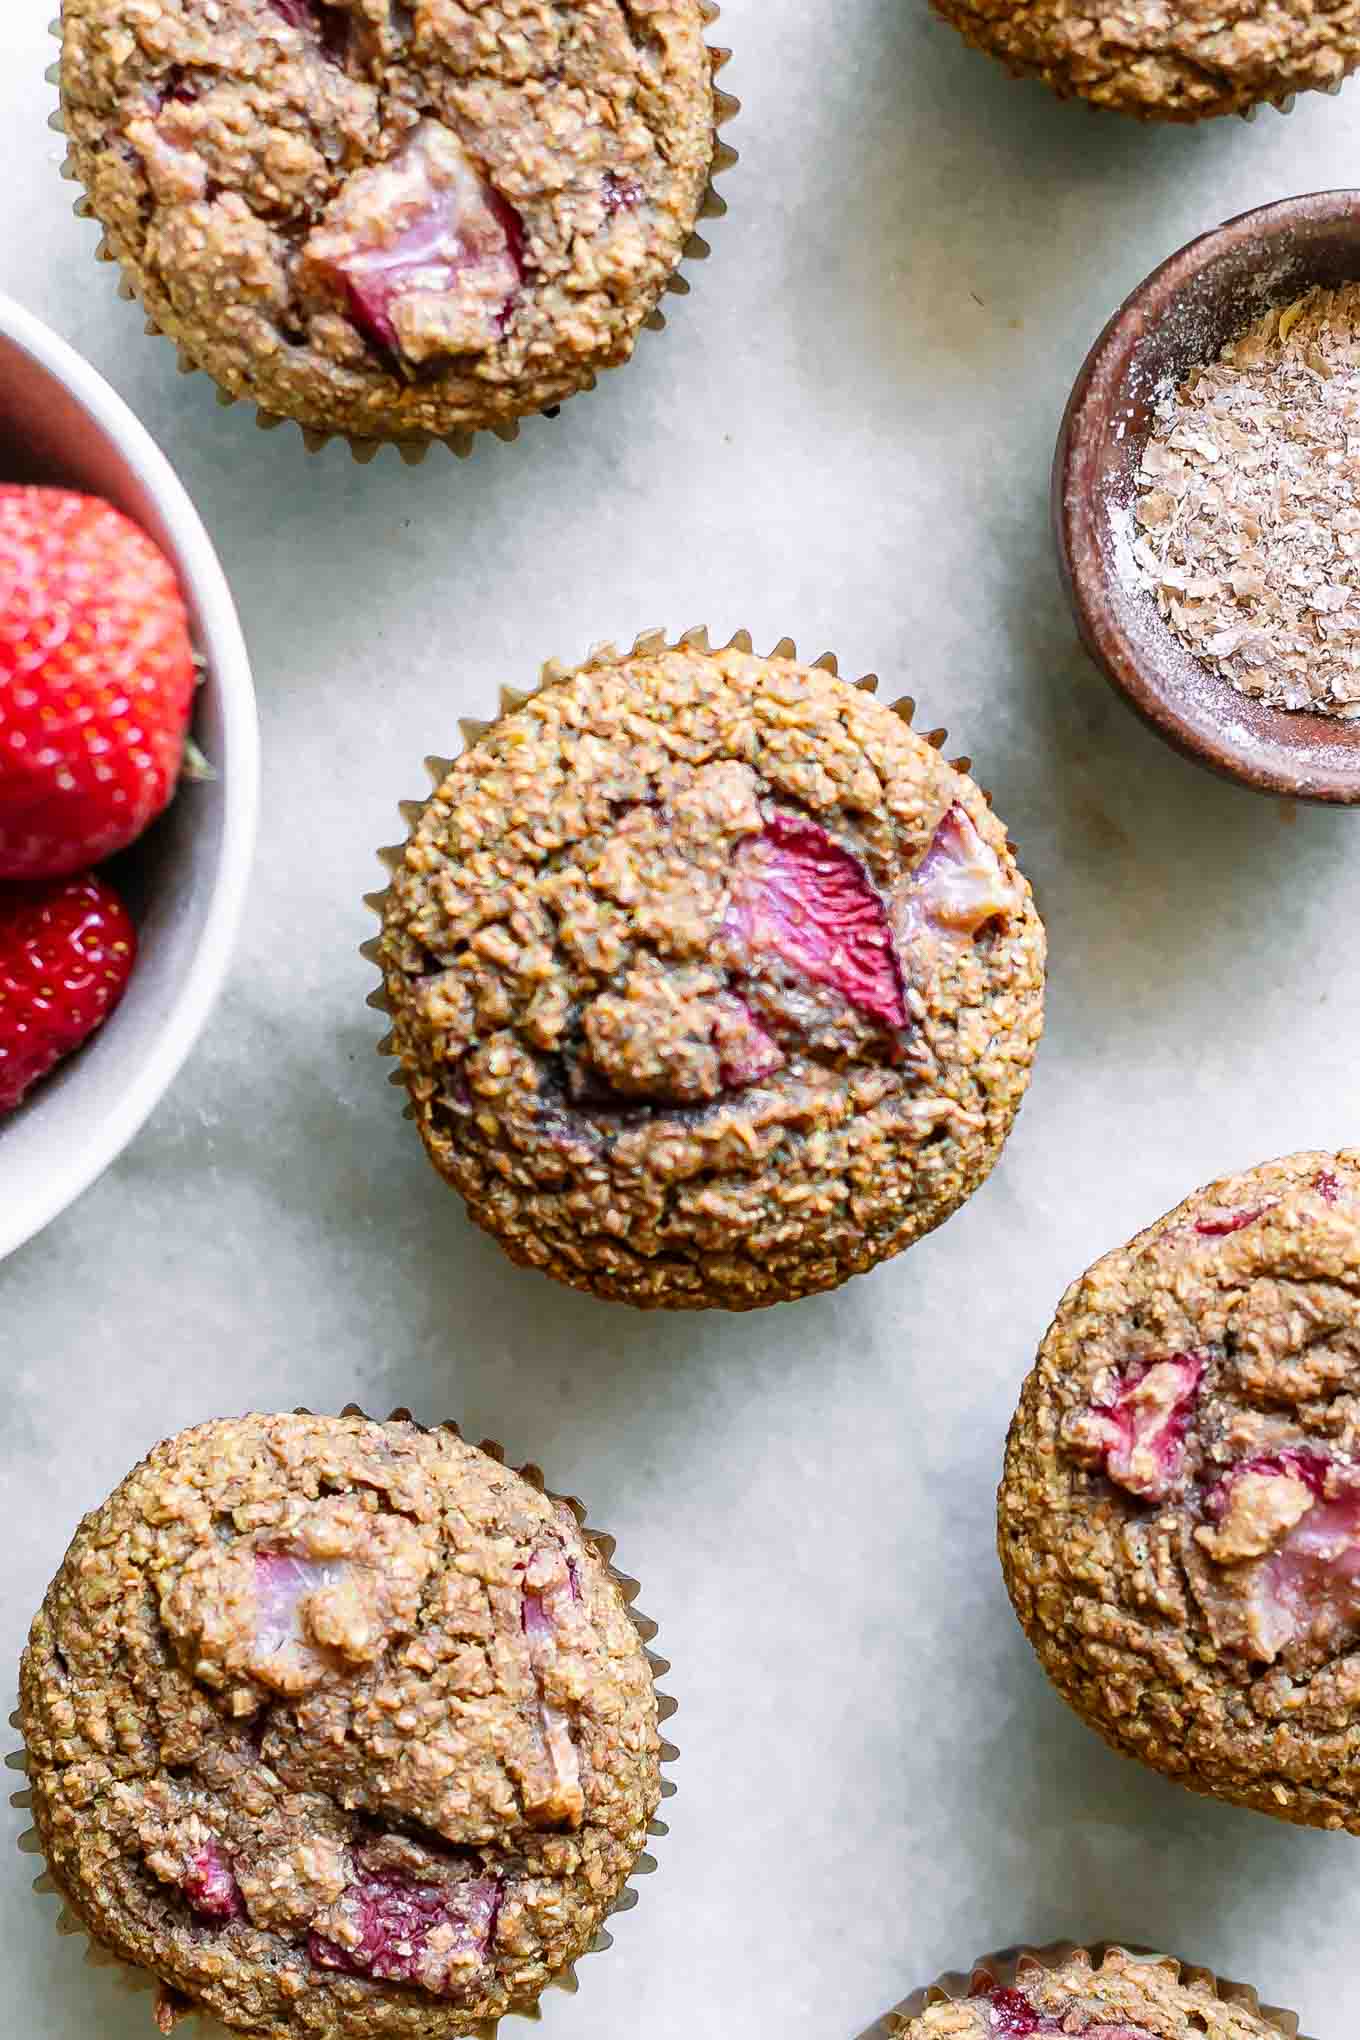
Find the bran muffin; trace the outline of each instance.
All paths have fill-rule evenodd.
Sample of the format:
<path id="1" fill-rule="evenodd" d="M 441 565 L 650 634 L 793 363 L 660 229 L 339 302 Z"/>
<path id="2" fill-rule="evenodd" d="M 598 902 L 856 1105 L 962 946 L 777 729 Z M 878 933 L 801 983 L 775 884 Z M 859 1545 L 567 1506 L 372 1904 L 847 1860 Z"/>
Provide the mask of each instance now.
<path id="1" fill-rule="evenodd" d="M 717 652 L 700 632 L 669 648 L 655 634 L 624 657 L 607 649 L 475 735 L 416 821 L 382 905 L 384 934 L 369 950 L 382 969 L 395 1049 L 429 1157 L 512 1258 L 584 1290 L 644 1307 L 747 1309 L 827 1290 L 907 1246 L 947 1218 L 991 1170 L 1022 1098 L 1042 1023 L 1044 933 L 1004 830 L 974 783 L 870 693 L 780 651 L 757 659 L 744 635 Z"/>
<path id="2" fill-rule="evenodd" d="M 952 1977 L 928 1993 L 920 1993 L 874 2027 L 864 2040 L 1028 2040 L 1031 2035 L 1063 2035 L 1068 2040 L 1216 2040 L 1275 2040 L 1296 2034 L 1294 2015 L 1260 2006 L 1255 1993 L 1244 1986 L 1218 1983 L 1208 1971 L 1187 1968 L 1171 1958 L 1133 1955 L 1123 1948 L 1102 1946 L 1092 1951 L 1069 1948 L 1020 1955 L 1018 1960 L 989 1958 L 968 1977 Z"/>
<path id="3" fill-rule="evenodd" d="M 55 1882 L 96 1942 L 161 1979 L 161 2027 L 196 2007 L 251 2035 L 447 2040 L 513 2008 L 524 2009 L 589 1946 L 635 1865 L 660 1794 L 657 1707 L 649 1663 L 616 1581 L 570 1510 L 449 1430 L 426 1432 L 409 1422 L 290 1414 L 206 1423 L 161 1444 L 82 1525 L 34 1623 L 21 1671 L 21 1717 L 38 1835 Z"/>
<path id="4" fill-rule="evenodd" d="M 677 268 L 704 204 L 722 103 L 703 38 L 708 0 L 222 0 L 63 0 L 61 88 L 71 159 L 115 256 L 155 324 L 227 392 L 316 431 L 414 443 L 498 427 L 592 385 L 597 372 L 625 360 Z"/>
<path id="5" fill-rule="evenodd" d="M 1038 77 L 1064 98 L 1073 96 L 1146 119 L 1186 123 L 1217 115 L 1246 112 L 1262 102 L 1282 103 L 1304 89 L 1335 91 L 1360 60 L 1360 4 L 1353 0 L 1321 9 L 1304 0 L 1254 0 L 1225 9 L 1193 0 L 1121 0 L 1112 9 L 1084 0 L 933 0 L 934 9 L 974 46 L 1000 59 L 1013 75 Z"/>
<path id="6" fill-rule="evenodd" d="M 1067 1291 L 1025 1386 L 1011 1431 L 999 1501 L 999 1551 L 1014 1607 L 1046 1670 L 1069 1703 L 1113 1745 L 1194 1789 L 1300 1823 L 1360 1832 L 1360 1226 L 1360 1152 L 1299 1154 L 1207 1186 L 1129 1244 L 1105 1256 Z"/>

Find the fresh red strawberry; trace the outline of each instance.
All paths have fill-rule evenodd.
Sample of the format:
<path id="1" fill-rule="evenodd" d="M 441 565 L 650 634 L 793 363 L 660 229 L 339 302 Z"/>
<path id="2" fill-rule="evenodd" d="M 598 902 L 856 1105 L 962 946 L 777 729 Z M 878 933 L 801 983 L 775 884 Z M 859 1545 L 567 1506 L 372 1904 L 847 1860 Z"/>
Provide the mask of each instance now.
<path id="1" fill-rule="evenodd" d="M 83 869 L 131 843 L 168 804 L 180 769 L 196 679 L 185 608 L 172 567 L 151 539 L 112 506 L 87 496 L 50 488 L 4 486 L 0 488 L 0 878 L 51 878 Z"/>
<path id="2" fill-rule="evenodd" d="M 0 886 L 0 1111 L 16 1108 L 30 1087 L 88 1038 L 114 1009 L 123 994 L 133 966 L 137 941 L 131 919 L 113 887 L 93 873 L 65 880 Z"/>

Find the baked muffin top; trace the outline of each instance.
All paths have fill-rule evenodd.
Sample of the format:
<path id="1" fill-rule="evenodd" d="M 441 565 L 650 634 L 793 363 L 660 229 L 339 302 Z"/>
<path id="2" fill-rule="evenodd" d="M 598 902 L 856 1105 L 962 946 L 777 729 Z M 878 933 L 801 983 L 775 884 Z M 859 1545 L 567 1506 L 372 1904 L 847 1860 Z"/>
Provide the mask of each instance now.
<path id="1" fill-rule="evenodd" d="M 430 1156 L 513 1257 L 581 1288 L 642 1305 L 751 1307 L 827 1289 L 907 1245 L 947 1217 L 988 1172 L 1018 1107 L 1041 1026 L 1044 935 L 1004 830 L 976 786 L 871 694 L 795 659 L 685 644 L 592 663 L 546 688 L 484 731 L 455 764 L 416 824 L 389 892 L 379 949 L 394 1037 Z"/>
<path id="2" fill-rule="evenodd" d="M 258 2035 L 453 2036 L 535 1997 L 588 1946 L 632 1869 L 659 1798 L 656 1702 L 647 1658 L 617 1586 L 570 1510 L 453 1434 L 396 1422 L 281 1414 L 203 1424 L 160 1445 L 81 1526 L 33 1626 L 21 1673 L 21 1716 L 39 1833 L 55 1880 L 97 1940 L 163 1980 L 163 2023 L 187 2006 L 206 2006 L 229 2025 Z"/>
<path id="3" fill-rule="evenodd" d="M 1118 1949 L 1109 1949 L 1097 1968 L 1083 1951 L 1051 1967 L 1032 1958 L 1021 1962 L 1014 1987 L 1002 1987 L 983 1973 L 974 1978 L 971 1996 L 931 2006 L 915 2018 L 889 2018 L 884 2030 L 905 2040 L 1026 2040 L 1033 2035 L 1062 2035 L 1067 2040 L 1204 2040 L 1280 2040 L 1281 2028 L 1247 2004 L 1224 2001 L 1204 1973 L 1186 1972 L 1174 1961 L 1133 1957 Z"/>
<path id="4" fill-rule="evenodd" d="M 933 0 L 937 10 L 972 42 L 1000 59 L 1015 73 L 1037 75 L 1062 96 L 1079 95 L 1096 104 L 1147 118 L 1183 122 L 1237 112 L 1305 90 L 1334 90 L 1360 59 L 1360 6 L 1353 0 L 1323 9 L 1300 5 L 1297 0 L 1241 0 L 1227 7 L 1194 0 L 1116 0 L 1109 6 L 1083 0 Z"/>
<path id="5" fill-rule="evenodd" d="M 1127 1246 L 1105 1256 L 1067 1292 L 1025 1387 L 1009 1441 L 1000 1500 L 1000 1550 L 1014 1604 L 1047 1669 L 1068 1698 L 1113 1744 L 1194 1786 L 1299 1822 L 1360 1830 L 1360 1658 L 1360 1153 L 1295 1155 L 1203 1188 Z"/>
<path id="6" fill-rule="evenodd" d="M 704 198 L 713 151 L 714 97 L 701 0 L 138 0 L 65 0 L 61 73 L 64 116 L 74 162 L 113 248 L 154 320 L 227 390 L 309 427 L 362 437 L 420 439 L 504 422 L 567 397 L 626 356 L 680 258 Z"/>

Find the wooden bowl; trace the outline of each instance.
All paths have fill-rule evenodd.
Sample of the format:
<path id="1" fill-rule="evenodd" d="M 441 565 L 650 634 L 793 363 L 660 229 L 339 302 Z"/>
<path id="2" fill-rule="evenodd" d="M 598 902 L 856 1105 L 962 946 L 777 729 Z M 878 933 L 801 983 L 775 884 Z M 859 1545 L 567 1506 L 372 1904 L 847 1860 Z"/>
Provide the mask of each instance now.
<path id="1" fill-rule="evenodd" d="M 1139 583 L 1130 555 L 1136 476 L 1158 399 L 1273 306 L 1287 303 L 1312 286 L 1360 281 L 1360 191 L 1341 190 L 1290 198 L 1239 216 L 1188 244 L 1150 275 L 1115 314 L 1089 353 L 1069 399 L 1054 458 L 1052 510 L 1060 563 L 1080 637 L 1113 686 L 1157 733 L 1191 759 L 1254 790 L 1318 802 L 1360 803 L 1360 723 L 1270 707 L 1241 693 L 1183 648 L 1159 614 L 1153 594 Z"/>

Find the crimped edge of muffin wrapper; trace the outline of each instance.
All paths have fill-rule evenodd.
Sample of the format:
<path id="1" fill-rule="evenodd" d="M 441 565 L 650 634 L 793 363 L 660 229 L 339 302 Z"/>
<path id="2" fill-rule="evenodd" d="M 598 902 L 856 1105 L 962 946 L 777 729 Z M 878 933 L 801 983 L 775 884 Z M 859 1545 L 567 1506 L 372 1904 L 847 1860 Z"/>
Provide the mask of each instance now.
<path id="1" fill-rule="evenodd" d="M 1301 90 L 1289 93 L 1278 99 L 1261 100 L 1237 111 L 1236 118 L 1244 122 L 1253 122 L 1264 105 L 1282 117 L 1293 113 L 1300 99 L 1315 96 L 1337 97 L 1354 72 L 1348 69 L 1332 83 L 1324 86 L 1306 87 Z"/>
<path id="2" fill-rule="evenodd" d="M 570 1511 L 583 1538 L 597 1551 L 640 1639 L 653 1680 L 659 1729 L 676 1713 L 679 1703 L 656 1683 L 671 1670 L 670 1661 L 652 1649 L 659 1625 L 636 1606 L 641 1583 L 613 1564 L 617 1540 L 588 1524 L 586 1507 L 577 1496 L 550 1489 L 536 1461 L 513 1467 L 499 1442 L 483 1438 L 475 1448 L 524 1479 L 531 1488 Z M 230 2033 L 205 2007 L 185 2002 L 152 1971 L 127 1961 L 100 1941 L 72 1907 L 46 1864 L 31 1885 L 37 1895 L 59 1899 L 55 1930 L 62 1937 L 85 1937 L 84 1962 L 92 1968 L 111 1971 L 122 1988 L 137 1994 L 165 1992 L 176 2009 L 175 2022 L 193 2016 L 207 2023 L 205 2031 Z M 657 1871 L 657 1859 L 645 1850 L 639 1854 L 605 1917 L 609 1921 L 633 1909 L 640 1898 L 634 1880 Z M 615 1938 L 603 1922 L 582 1954 L 550 1978 L 545 1988 L 573 1994 L 579 1989 L 576 1965 L 587 1956 L 608 1951 Z M 540 2021 L 541 2000 L 521 2010 L 515 2009 L 466 2029 L 467 2040 L 491 2040 L 509 2020 Z M 659 1735 L 660 1798 L 671 1799 L 679 1788 L 665 1772 L 678 1761 L 681 1752 L 664 1735 Z M 379 1421 L 411 1423 L 424 1432 L 446 1431 L 463 1440 L 461 1426 L 451 1418 L 435 1425 L 423 1424 L 403 1405 Z M 45 1857 L 37 1827 L 28 1827 L 18 1835 L 16 1847 L 25 1857 Z M 29 1759 L 24 1742 L 4 1758 L 5 1769 L 28 1776 Z M 20 1811 L 32 1810 L 32 1792 L 25 1788 L 10 1794 L 10 1804 Z M 645 1833 L 654 1840 L 670 1832 L 658 1813 L 649 1822 Z M 338 1414 L 374 1421 L 359 1404 L 350 1402 Z M 8 1719 L 22 1738 L 21 1715 L 17 1708 Z M 301 1405 L 290 1414 L 313 1415 L 312 1411 Z"/>
<path id="3" fill-rule="evenodd" d="M 296 425 L 308 453 L 321 453 L 333 440 L 343 440 L 358 463 L 369 464 L 385 446 L 394 446 L 407 466 L 422 463 L 434 446 L 443 445 L 459 459 L 469 457 L 478 438 L 489 435 L 509 444 L 518 439 L 524 417 L 481 428 L 463 427 L 444 437 L 422 436 L 408 440 L 383 437 L 367 438 Z M 728 210 L 726 199 L 716 190 L 716 179 L 739 163 L 739 152 L 722 139 L 721 131 L 741 113 L 741 101 L 716 85 L 717 76 L 733 57 L 729 48 L 708 44 L 714 97 L 713 150 L 709 173 L 697 216 L 700 222 L 721 219 Z M 686 242 L 677 265 L 663 285 L 661 295 L 688 296 L 692 286 L 682 266 L 707 260 L 712 246 L 696 229 Z M 218 404 L 225 409 L 253 400 L 229 393 L 176 342 L 177 366 L 182 376 L 202 375 L 212 384 Z M 255 423 L 269 432 L 295 421 L 255 405 Z M 660 332 L 668 323 L 659 302 L 642 321 L 640 332 Z M 698 0 L 706 31 L 714 27 L 720 18 L 719 0 Z M 63 180 L 78 184 L 82 181 L 69 149 L 59 168 Z M 120 271 L 117 294 L 128 302 L 138 302 L 136 290 L 127 275 Z M 94 254 L 101 263 L 118 261 L 103 230 Z M 48 116 L 48 127 L 64 138 L 66 131 L 60 97 L 58 105 Z M 88 196 L 83 192 L 72 208 L 78 219 L 96 218 Z M 60 93 L 61 69 L 59 60 L 47 68 L 45 77 Z M 149 337 L 170 338 L 148 313 L 144 330 Z M 63 32 L 60 16 L 49 23 L 49 32 L 60 44 Z M 595 372 L 572 396 L 587 394 L 598 385 Z M 566 397 L 537 415 L 555 420 Z M 635 351 L 631 346 L 627 358 L 613 367 L 625 367 Z"/>
<path id="4" fill-rule="evenodd" d="M 688 627 L 672 641 L 663 626 L 643 631 L 622 651 L 611 641 L 598 642 L 577 664 L 552 657 L 541 666 L 537 681 L 528 690 L 501 685 L 498 715 L 490 718 L 462 717 L 458 722 L 466 752 L 501 718 L 517 711 L 542 690 L 580 673 L 625 664 L 634 659 L 685 650 L 704 653 L 734 649 L 753 655 L 753 639 L 750 630 L 740 627 L 724 645 L 713 646 L 708 625 Z M 409 840 L 424 812 L 456 763 L 456 757 L 432 754 L 423 761 L 432 784 L 432 793 L 397 804 L 409 836 L 376 852 L 379 862 L 391 876 L 400 868 Z M 381 935 L 361 943 L 359 953 L 379 971 L 379 985 L 367 995 L 366 1005 L 391 1018 L 381 959 Z M 903 695 L 886 704 L 910 728 L 918 706 L 914 696 Z M 390 886 L 364 895 L 364 904 L 383 922 L 391 890 Z M 784 635 L 763 658 L 799 659 L 794 638 Z M 806 663 L 812 668 L 840 677 L 837 655 L 829 651 Z M 949 738 L 944 727 L 920 733 L 933 750 L 942 751 Z M 870 672 L 849 683 L 860 691 L 877 694 L 880 676 Z M 390 1031 L 376 1045 L 376 1052 L 383 1057 L 396 1056 L 394 1037 Z M 970 776 L 973 760 L 963 754 L 947 761 L 955 770 Z M 405 1075 L 400 1067 L 389 1073 L 388 1081 L 396 1088 L 405 1089 Z M 414 1119 L 414 1108 L 408 1100 L 402 1116 Z M 991 793 L 979 786 L 983 799 L 992 806 Z M 1007 835 L 1012 856 L 1017 848 Z"/>
<path id="5" fill-rule="evenodd" d="M 1139 1965 L 1171 1969 L 1179 1982 L 1207 1986 L 1218 2001 L 1242 2008 L 1275 2027 L 1284 2040 L 1309 2040 L 1299 2032 L 1298 2014 L 1285 2008 L 1262 2003 L 1255 1988 L 1220 1976 L 1210 1968 L 1138 1945 L 1115 1941 L 1079 1944 L 1068 1940 L 1039 1946 L 1021 1944 L 980 1956 L 964 1971 L 948 1971 L 908 1995 L 860 2035 L 858 2040 L 898 2040 L 911 2022 L 933 2005 L 961 2000 L 995 1987 L 1014 1988 L 1034 1969 L 1056 1970 L 1076 1958 L 1084 1958 L 1096 1973 L 1112 1953 Z"/>

